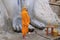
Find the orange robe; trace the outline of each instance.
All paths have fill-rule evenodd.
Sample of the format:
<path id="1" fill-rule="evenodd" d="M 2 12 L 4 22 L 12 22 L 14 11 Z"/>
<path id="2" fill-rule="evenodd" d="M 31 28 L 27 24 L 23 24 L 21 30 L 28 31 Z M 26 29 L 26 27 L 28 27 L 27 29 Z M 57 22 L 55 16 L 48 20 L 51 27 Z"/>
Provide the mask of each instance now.
<path id="1" fill-rule="evenodd" d="M 30 22 L 30 18 L 28 14 L 28 12 L 25 7 L 24 9 L 23 7 L 22 12 L 22 35 L 25 36 L 28 32 L 29 31 L 28 28 Z"/>

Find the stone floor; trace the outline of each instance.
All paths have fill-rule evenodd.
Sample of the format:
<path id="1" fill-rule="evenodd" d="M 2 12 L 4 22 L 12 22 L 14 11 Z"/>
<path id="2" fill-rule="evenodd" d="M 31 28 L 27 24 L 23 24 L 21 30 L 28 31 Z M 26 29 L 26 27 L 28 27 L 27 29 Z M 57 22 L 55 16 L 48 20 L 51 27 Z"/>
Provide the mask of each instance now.
<path id="1" fill-rule="evenodd" d="M 22 38 L 22 34 L 21 33 L 16 33 L 16 32 L 14 32 L 12 29 L 9 28 L 8 27 L 6 28 L 6 27 L 4 28 L 3 27 L 0 27 L 0 40 L 25 40 Z M 30 34 L 27 34 L 27 36 L 26 36 L 26 40 L 50 40 L 42 37 L 34 32 Z M 7 28 L 8 28 L 8 29 Z"/>
<path id="2" fill-rule="evenodd" d="M 0 40 L 24 40 L 21 33 L 17 33 L 12 30 L 12 28 L 10 24 L 7 25 L 8 26 L 0 27 Z M 27 34 L 27 36 L 26 36 L 26 40 L 53 40 L 52 37 L 48 37 L 48 36 L 44 35 L 45 33 L 44 32 L 46 31 L 40 31 L 41 30 L 35 29 L 35 31 L 32 33 L 31 34 Z M 10 22 L 9 22 L 10 23 Z M 43 33 L 44 33 L 44 34 Z"/>

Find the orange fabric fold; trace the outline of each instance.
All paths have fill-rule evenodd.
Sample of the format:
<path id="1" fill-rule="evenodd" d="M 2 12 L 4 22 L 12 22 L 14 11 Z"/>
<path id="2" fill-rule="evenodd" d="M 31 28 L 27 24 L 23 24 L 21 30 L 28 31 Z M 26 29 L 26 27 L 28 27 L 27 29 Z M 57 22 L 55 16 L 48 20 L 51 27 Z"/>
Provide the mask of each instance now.
<path id="1" fill-rule="evenodd" d="M 29 31 L 28 28 L 30 21 L 30 15 L 29 17 L 28 12 L 26 8 L 23 8 L 21 14 L 22 12 L 21 16 L 22 14 L 22 35 L 24 35 L 25 36 L 28 32 Z"/>

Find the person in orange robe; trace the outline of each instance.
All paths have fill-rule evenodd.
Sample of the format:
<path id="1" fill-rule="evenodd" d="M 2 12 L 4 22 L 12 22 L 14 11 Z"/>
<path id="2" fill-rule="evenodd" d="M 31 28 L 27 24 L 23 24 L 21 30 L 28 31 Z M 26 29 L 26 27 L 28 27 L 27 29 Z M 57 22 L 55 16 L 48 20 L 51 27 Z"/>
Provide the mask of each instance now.
<path id="1" fill-rule="evenodd" d="M 26 8 L 24 8 L 26 7 L 22 8 L 21 17 L 22 15 L 22 33 L 23 37 L 26 36 L 26 35 L 28 32 L 29 31 L 28 28 L 30 21 L 30 15 L 29 17 L 28 12 Z"/>

